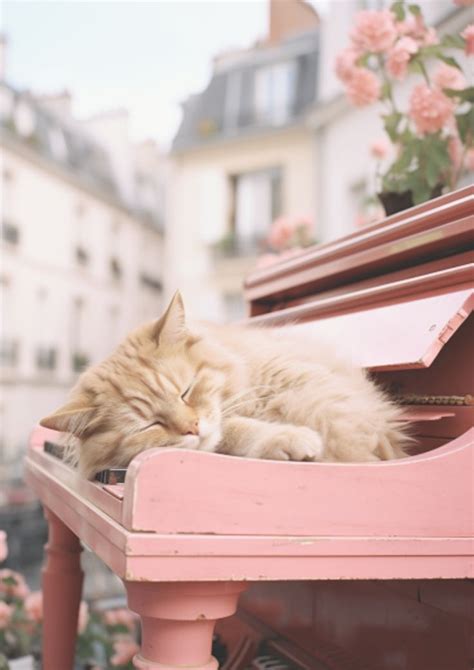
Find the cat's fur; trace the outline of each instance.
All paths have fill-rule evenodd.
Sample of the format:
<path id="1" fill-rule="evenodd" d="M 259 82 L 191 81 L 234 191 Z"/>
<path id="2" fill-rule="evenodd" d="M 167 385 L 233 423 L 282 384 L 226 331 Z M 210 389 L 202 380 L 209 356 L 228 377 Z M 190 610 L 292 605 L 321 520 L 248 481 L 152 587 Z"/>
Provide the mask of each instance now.
<path id="1" fill-rule="evenodd" d="M 400 421 L 399 411 L 367 377 L 365 373 L 340 360 L 335 352 L 312 341 L 304 343 L 270 330 L 239 326 L 199 325 L 187 328 L 181 296 L 177 294 L 160 320 L 144 325 L 130 335 L 109 358 L 85 372 L 72 392 L 70 402 L 40 422 L 43 426 L 73 434 L 78 440 L 80 470 L 86 477 L 93 477 L 96 472 L 109 467 L 125 467 L 138 452 L 151 447 L 181 447 L 256 458 L 317 461 L 371 461 L 402 456 L 407 439 Z"/>

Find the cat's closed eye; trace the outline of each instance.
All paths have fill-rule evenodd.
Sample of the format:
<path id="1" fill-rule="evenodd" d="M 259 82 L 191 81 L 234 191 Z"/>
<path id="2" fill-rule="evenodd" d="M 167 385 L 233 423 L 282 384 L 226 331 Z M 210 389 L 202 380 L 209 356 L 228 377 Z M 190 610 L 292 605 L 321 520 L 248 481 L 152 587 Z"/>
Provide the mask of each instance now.
<path id="1" fill-rule="evenodd" d="M 181 400 L 186 401 L 186 396 L 188 396 L 193 386 L 194 382 L 191 382 L 184 392 L 180 395 Z"/>
<path id="2" fill-rule="evenodd" d="M 156 420 L 154 421 L 143 428 L 142 431 L 157 426 L 164 426 L 165 424 L 160 420 Z"/>

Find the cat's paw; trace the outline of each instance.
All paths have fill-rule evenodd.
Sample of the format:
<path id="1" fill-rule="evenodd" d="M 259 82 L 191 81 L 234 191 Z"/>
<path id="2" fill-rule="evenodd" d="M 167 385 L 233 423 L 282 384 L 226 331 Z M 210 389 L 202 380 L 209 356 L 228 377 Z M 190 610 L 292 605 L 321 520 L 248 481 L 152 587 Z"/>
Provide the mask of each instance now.
<path id="1" fill-rule="evenodd" d="M 320 461 L 324 452 L 324 446 L 320 435 L 315 431 L 305 427 L 289 426 L 279 430 L 272 436 L 267 438 L 264 445 L 262 445 L 262 457 L 267 459 L 276 460 L 307 461 Z"/>

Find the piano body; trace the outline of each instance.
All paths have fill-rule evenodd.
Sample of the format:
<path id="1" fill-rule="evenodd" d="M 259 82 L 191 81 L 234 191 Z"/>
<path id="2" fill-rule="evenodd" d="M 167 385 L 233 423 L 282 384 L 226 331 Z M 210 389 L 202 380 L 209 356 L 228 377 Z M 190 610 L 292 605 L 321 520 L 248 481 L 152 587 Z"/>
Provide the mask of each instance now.
<path id="1" fill-rule="evenodd" d="M 74 635 L 82 577 L 79 561 L 81 539 L 125 582 L 130 608 L 142 616 L 142 648 L 134 663 L 137 668 L 214 670 L 219 666 L 210 654 L 215 623 L 226 654 L 221 669 L 239 670 L 271 668 L 317 670 L 468 670 L 474 666 L 472 575 L 472 539 L 473 391 L 472 346 L 474 332 L 472 279 L 473 189 L 467 188 L 415 208 L 338 241 L 304 251 L 300 255 L 249 276 L 245 286 L 252 321 L 333 339 L 404 405 L 416 439 L 411 457 L 395 461 L 349 464 L 270 462 L 179 450 L 150 450 L 139 455 L 129 466 L 124 484 L 82 481 L 69 467 L 43 449 L 45 440 L 55 441 L 54 431 L 34 429 L 26 463 L 27 478 L 45 506 L 50 532 L 43 583 L 46 611 L 44 630 L 44 670 L 72 669 Z"/>

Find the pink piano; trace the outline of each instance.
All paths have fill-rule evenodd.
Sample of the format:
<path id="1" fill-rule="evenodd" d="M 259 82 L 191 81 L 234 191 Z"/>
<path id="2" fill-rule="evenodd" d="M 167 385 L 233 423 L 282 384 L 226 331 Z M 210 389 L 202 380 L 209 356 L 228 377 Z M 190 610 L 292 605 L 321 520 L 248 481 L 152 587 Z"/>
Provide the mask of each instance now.
<path id="1" fill-rule="evenodd" d="M 473 189 L 467 188 L 415 208 L 331 244 L 316 247 L 249 277 L 245 287 L 252 321 L 335 339 L 355 362 L 367 368 L 404 406 L 416 439 L 412 455 L 399 461 L 355 464 L 329 464 L 270 462 L 181 450 L 149 450 L 136 457 L 127 470 L 124 483 L 87 482 L 43 447 L 46 441 L 55 442 L 55 432 L 35 428 L 26 462 L 27 479 L 45 506 L 50 532 L 43 578 L 45 609 L 43 670 L 70 670 L 73 666 L 75 634 L 82 579 L 79 559 L 82 540 L 124 581 L 130 608 L 142 617 L 142 644 L 133 664 L 143 670 L 216 670 L 219 666 L 211 651 L 215 628 L 226 650 L 225 670 L 280 668 L 314 670 L 469 670 L 474 666 L 473 596 L 468 578 L 473 576 L 473 387 L 472 346 L 474 331 L 472 279 Z"/>

